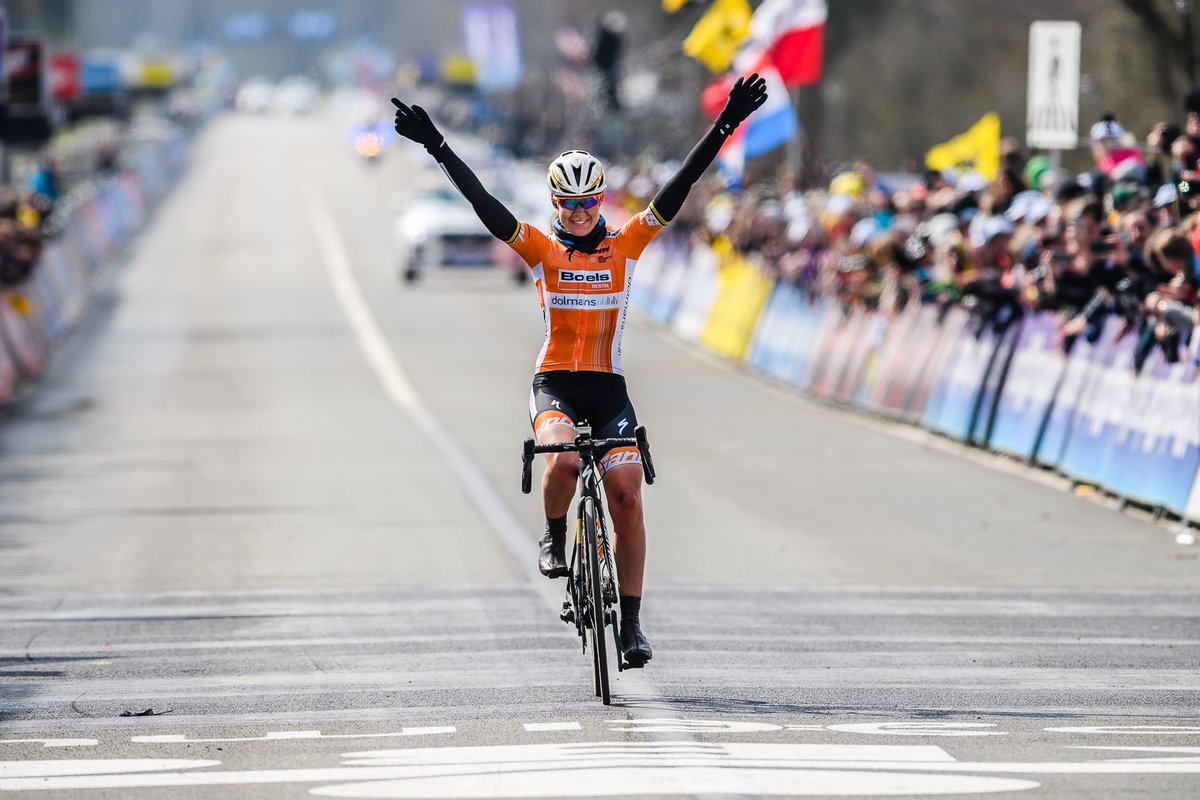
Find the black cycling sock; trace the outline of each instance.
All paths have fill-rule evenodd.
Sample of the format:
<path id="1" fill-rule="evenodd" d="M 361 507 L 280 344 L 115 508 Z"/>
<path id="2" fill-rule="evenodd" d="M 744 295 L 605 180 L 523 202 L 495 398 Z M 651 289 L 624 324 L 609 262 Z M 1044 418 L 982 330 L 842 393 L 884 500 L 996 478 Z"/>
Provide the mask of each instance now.
<path id="1" fill-rule="evenodd" d="M 639 617 L 641 601 L 641 596 L 632 596 L 620 595 L 621 619 L 622 623 L 639 624 Z"/>
<path id="2" fill-rule="evenodd" d="M 565 536 L 567 525 L 567 519 L 565 515 L 563 517 L 557 518 L 546 518 L 546 529 L 548 533 L 558 536 Z"/>

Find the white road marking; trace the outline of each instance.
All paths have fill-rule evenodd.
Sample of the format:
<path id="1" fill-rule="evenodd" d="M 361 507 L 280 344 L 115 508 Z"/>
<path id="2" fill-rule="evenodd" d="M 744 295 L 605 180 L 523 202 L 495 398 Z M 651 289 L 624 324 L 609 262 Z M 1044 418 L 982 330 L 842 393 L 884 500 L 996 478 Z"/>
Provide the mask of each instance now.
<path id="1" fill-rule="evenodd" d="M 8 762 L 0 762 L 0 790 L 5 790 L 12 780 L 49 778 L 67 776 L 97 776 L 124 773 L 146 773 L 154 771 L 172 771 L 221 765 L 221 761 L 205 760 L 171 759 L 92 759 L 85 760 L 58 759 Z"/>
<path id="2" fill-rule="evenodd" d="M 1134 761 L 1168 763 L 1200 762 L 1200 747 L 1142 747 L 1120 746 L 1072 746 L 1072 749 L 1095 750 L 1159 754 L 1148 758 L 1144 757 L 1137 759 L 1109 759 L 1113 761 Z M 1162 754 L 1175 754 L 1168 757 Z"/>
<path id="3" fill-rule="evenodd" d="M 607 722 L 621 726 L 608 728 L 609 731 L 647 733 L 735 733 L 779 731 L 783 726 L 773 724 L 748 722 L 692 720 L 669 718 L 664 719 L 646 718 L 625 720 L 609 720 Z"/>
<path id="4" fill-rule="evenodd" d="M 324 734 L 318 730 L 281 731 L 269 732 L 260 737 L 192 738 L 179 734 L 147 735 L 131 737 L 130 741 L 134 743 L 151 743 L 158 744 L 181 743 L 220 743 L 323 739 L 362 739 L 404 737 L 447 734 L 456 734 L 456 726 L 430 726 L 422 727 L 403 728 L 397 732 L 366 733 L 360 734 Z"/>
<path id="5" fill-rule="evenodd" d="M 0 745 L 7 744 L 32 743 L 40 743 L 46 748 L 87 747 L 98 745 L 98 740 L 94 739 L 55 739 L 32 738 L 28 739 L 0 739 Z"/>
<path id="6" fill-rule="evenodd" d="M 801 796 L 819 794 L 872 796 L 966 794 L 1036 789 L 1037 781 L 996 776 L 1002 775 L 1200 775 L 1199 761 L 958 762 L 941 747 L 930 745 L 862 745 L 719 743 L 686 741 L 631 742 L 620 741 L 563 744 L 414 748 L 344 753 L 341 767 L 273 770 L 150 772 L 175 763 L 187 768 L 218 765 L 210 761 L 115 760 L 10 762 L 6 777 L 0 778 L 0 791 L 114 789 L 319 783 L 310 793 L 321 796 L 393 798 L 466 797 L 493 798 L 655 794 Z"/>
<path id="7" fill-rule="evenodd" d="M 524 730 L 528 732 L 572 731 L 581 730 L 581 726 L 579 722 L 573 722 L 529 723 L 523 723 Z"/>
<path id="8" fill-rule="evenodd" d="M 405 779 L 397 781 L 372 782 L 315 788 L 309 793 L 317 796 L 351 798 L 482 798 L 627 797 L 636 795 L 735 796 L 930 796 L 946 794 L 970 794 L 1028 790 L 1040 787 L 1040 783 L 1020 779 L 895 773 L 864 773 L 845 770 L 808 770 L 797 772 L 787 768 L 743 770 L 696 766 L 686 769 L 670 768 L 622 770 L 584 767 L 569 771 L 488 774 Z"/>
<path id="9" fill-rule="evenodd" d="M 1066 733 L 1102 734 L 1167 735 L 1195 735 L 1200 734 L 1200 726 L 1165 726 L 1143 725 L 1111 725 L 1109 726 L 1077 726 L 1049 727 L 1042 729 L 1047 732 Z"/>
<path id="10" fill-rule="evenodd" d="M 1002 736 L 1008 734 L 1003 731 L 981 729 L 997 727 L 993 723 L 979 723 L 920 721 L 907 722 L 892 722 L 837 724 L 828 726 L 828 730 L 842 732 L 881 735 L 954 737 Z"/>
<path id="11" fill-rule="evenodd" d="M 560 582 L 547 580 L 536 569 L 536 544 L 530 533 L 512 512 L 481 470 L 425 404 L 404 371 L 371 312 L 354 275 L 344 243 L 316 185 L 308 184 L 305 191 L 308 212 L 334 292 L 365 355 L 390 401 L 410 416 L 450 465 L 468 497 L 491 526 L 522 570 L 528 582 L 554 614 L 560 611 L 564 588 Z M 617 671 L 611 668 L 610 673 L 615 694 L 618 688 L 641 699 L 641 703 L 658 701 L 658 696 L 640 670 Z"/>

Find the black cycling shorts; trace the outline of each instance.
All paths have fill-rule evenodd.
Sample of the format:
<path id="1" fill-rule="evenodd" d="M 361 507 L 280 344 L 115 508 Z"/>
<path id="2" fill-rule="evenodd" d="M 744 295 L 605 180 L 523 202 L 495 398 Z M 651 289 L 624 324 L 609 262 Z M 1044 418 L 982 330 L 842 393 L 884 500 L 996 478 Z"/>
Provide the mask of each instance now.
<path id="1" fill-rule="evenodd" d="M 591 425 L 593 438 L 633 437 L 638 424 L 633 407 L 629 399 L 624 377 L 618 374 L 592 371 L 550 371 L 536 374 L 533 379 L 529 407 L 531 423 L 540 441 L 543 431 L 556 425 L 575 427 L 583 419 Z"/>

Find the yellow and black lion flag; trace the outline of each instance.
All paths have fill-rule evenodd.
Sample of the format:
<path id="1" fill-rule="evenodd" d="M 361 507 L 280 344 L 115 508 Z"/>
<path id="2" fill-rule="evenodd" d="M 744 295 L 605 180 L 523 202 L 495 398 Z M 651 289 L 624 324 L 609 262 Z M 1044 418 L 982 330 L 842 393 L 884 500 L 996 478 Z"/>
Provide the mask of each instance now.
<path id="1" fill-rule="evenodd" d="M 749 35 L 752 10 L 747 0 L 716 0 L 696 24 L 683 43 L 683 53 L 698 60 L 714 73 L 722 73 L 730 67 L 740 45 Z"/>
<path id="2" fill-rule="evenodd" d="M 948 169 L 975 170 L 988 180 L 994 179 L 1000 168 L 1000 116 L 994 112 L 989 112 L 965 132 L 944 143 L 935 146 L 928 151 L 925 157 L 926 167 L 940 171 Z"/>

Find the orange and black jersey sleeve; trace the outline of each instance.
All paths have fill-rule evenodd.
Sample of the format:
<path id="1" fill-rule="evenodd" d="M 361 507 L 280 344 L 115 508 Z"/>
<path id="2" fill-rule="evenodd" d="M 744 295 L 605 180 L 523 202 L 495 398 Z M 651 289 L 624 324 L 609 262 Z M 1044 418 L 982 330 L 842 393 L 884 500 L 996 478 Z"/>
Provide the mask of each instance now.
<path id="1" fill-rule="evenodd" d="M 643 250 L 657 235 L 667 223 L 663 217 L 652 202 L 646 209 L 629 219 L 616 233 L 614 244 L 617 251 L 624 257 L 636 260 L 641 257 Z"/>
<path id="2" fill-rule="evenodd" d="M 435 155 L 444 172 L 461 194 L 469 201 L 477 215 L 489 232 L 495 237 L 511 245 L 518 234 L 519 226 L 515 217 L 502 203 L 487 191 L 474 173 L 453 151 L 444 141 Z"/>
<path id="3" fill-rule="evenodd" d="M 539 263 L 544 263 L 551 246 L 550 238 L 540 230 L 526 222 L 518 222 L 511 239 L 505 239 L 506 243 L 519 255 L 531 269 L 536 267 Z"/>
<path id="4" fill-rule="evenodd" d="M 676 174 L 661 188 L 652 201 L 650 208 L 664 226 L 677 215 L 692 187 L 705 171 L 712 163 L 728 136 L 714 124 L 693 148 Z"/>

